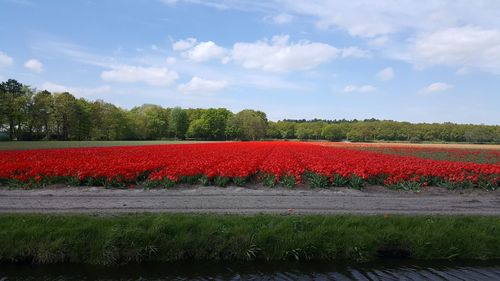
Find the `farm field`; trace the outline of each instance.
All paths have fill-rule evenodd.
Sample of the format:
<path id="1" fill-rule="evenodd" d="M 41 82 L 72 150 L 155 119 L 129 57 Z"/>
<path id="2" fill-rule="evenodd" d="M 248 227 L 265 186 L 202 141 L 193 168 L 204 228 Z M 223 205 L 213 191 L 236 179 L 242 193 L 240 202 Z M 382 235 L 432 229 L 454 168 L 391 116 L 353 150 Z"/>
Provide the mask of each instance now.
<path id="1" fill-rule="evenodd" d="M 177 144 L 163 145 L 103 147 L 5 151 L 0 151 L 0 178 L 4 185 L 14 186 L 33 187 L 61 183 L 72 185 L 111 186 L 125 187 L 139 185 L 147 187 L 170 187 L 180 183 L 226 186 L 230 184 L 242 186 L 257 182 L 269 186 L 280 185 L 290 187 L 305 184 L 315 187 L 346 186 L 354 188 L 361 188 L 367 185 L 383 185 L 394 189 L 417 190 L 431 186 L 441 186 L 449 189 L 466 188 L 498 189 L 500 181 L 500 168 L 498 150 L 420 148 L 391 146 L 382 147 L 350 144 L 288 142 L 227 142 L 223 143 Z"/>
<path id="2" fill-rule="evenodd" d="M 180 144 L 199 143 L 203 143 L 203 141 L 187 141 L 165 140 L 153 140 L 149 141 L 140 140 L 136 141 L 6 141 L 0 142 L 0 151 L 5 150 L 24 150 L 41 149 L 64 148 L 92 147 L 127 146 L 155 145 L 166 144 Z"/>
<path id="3" fill-rule="evenodd" d="M 455 144 L 419 144 L 397 143 L 322 143 L 323 145 L 342 148 L 348 148 L 358 150 L 370 151 L 380 153 L 407 156 L 413 156 L 421 158 L 439 160 L 466 162 L 481 163 L 500 164 L 500 146 L 498 145 Z"/>

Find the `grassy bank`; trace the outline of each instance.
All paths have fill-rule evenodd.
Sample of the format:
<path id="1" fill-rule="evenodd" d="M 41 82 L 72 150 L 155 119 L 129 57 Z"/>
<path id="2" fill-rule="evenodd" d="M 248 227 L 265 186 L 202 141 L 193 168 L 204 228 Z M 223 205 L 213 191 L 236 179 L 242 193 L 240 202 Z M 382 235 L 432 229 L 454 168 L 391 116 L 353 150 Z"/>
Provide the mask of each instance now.
<path id="1" fill-rule="evenodd" d="M 479 217 L 369 216 L 272 216 L 268 215 L 248 216 L 217 215 L 149 214 L 115 216 L 59 215 L 0 215 L 0 262 L 23 262 L 48 263 L 66 262 L 100 264 L 118 264 L 132 262 L 171 262 L 189 259 L 202 260 L 296 260 L 323 259 L 366 261 L 388 256 L 421 259 L 500 259 L 500 217 Z"/>

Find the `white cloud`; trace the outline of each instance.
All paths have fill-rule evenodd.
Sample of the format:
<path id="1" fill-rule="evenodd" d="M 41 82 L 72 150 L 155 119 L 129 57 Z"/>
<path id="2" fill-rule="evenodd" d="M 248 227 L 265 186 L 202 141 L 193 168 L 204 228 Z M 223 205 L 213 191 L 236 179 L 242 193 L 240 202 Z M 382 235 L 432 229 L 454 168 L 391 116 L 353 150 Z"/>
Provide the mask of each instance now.
<path id="1" fill-rule="evenodd" d="M 500 2 L 492 0 L 476 1 L 459 0 L 455 1 L 443 0 L 422 0 L 417 2 L 412 0 L 387 0 L 383 1 L 363 0 L 320 0 L 314 1 L 278 0 L 274 2 L 279 4 L 284 12 L 301 15 L 309 16 L 316 20 L 316 25 L 320 28 L 331 28 L 344 30 L 353 36 L 372 38 L 410 31 L 418 33 L 453 26 L 458 26 L 465 23 L 481 26 L 493 26 L 500 27 Z"/>
<path id="2" fill-rule="evenodd" d="M 383 69 L 376 74 L 376 77 L 380 80 L 385 81 L 392 80 L 394 77 L 394 71 L 392 67 L 388 67 Z"/>
<path id="3" fill-rule="evenodd" d="M 190 60 L 197 62 L 201 62 L 208 61 L 214 59 L 221 59 L 226 56 L 227 50 L 217 45 L 212 41 L 208 41 L 206 42 L 202 42 L 182 54 Z"/>
<path id="4" fill-rule="evenodd" d="M 452 88 L 453 86 L 449 84 L 442 82 L 436 82 L 429 85 L 423 89 L 423 92 L 428 93 L 440 92 L 445 91 Z"/>
<path id="5" fill-rule="evenodd" d="M 350 93 L 353 92 L 364 93 L 373 92 L 377 90 L 376 87 L 375 87 L 371 85 L 348 85 L 344 87 L 344 92 Z"/>
<path id="6" fill-rule="evenodd" d="M 350 34 L 354 36 L 371 37 L 393 33 L 399 28 L 396 22 L 408 14 L 408 11 L 403 12 L 398 6 L 406 6 L 402 3 L 393 3 L 377 1 L 350 1 L 334 0 L 306 1 L 284 0 L 286 7 L 296 13 L 311 16 L 317 19 L 316 26 L 323 29 L 327 29 L 332 27 L 344 29 Z M 402 14 L 397 14 L 398 11 Z"/>
<path id="7" fill-rule="evenodd" d="M 222 90 L 228 86 L 228 82 L 224 80 L 208 80 L 204 79 L 194 76 L 189 82 L 185 84 L 181 84 L 177 87 L 178 91 L 185 93 L 210 93 L 217 92 Z"/>
<path id="8" fill-rule="evenodd" d="M 282 25 L 287 24 L 293 21 L 293 16 L 289 15 L 291 14 L 282 13 L 273 17 L 272 19 L 275 24 Z"/>
<path id="9" fill-rule="evenodd" d="M 485 29 L 473 26 L 464 26 L 462 27 L 448 28 L 420 35 L 415 39 L 406 60 L 412 61 L 418 67 L 423 67 L 435 65 L 441 65 L 458 66 L 475 68 L 494 73 L 500 74 L 500 30 L 492 29 Z"/>
<path id="10" fill-rule="evenodd" d="M 273 72 L 283 72 L 297 70 L 305 70 L 310 69 L 318 65 L 329 61 L 338 56 L 340 51 L 336 48 L 328 44 L 303 41 L 296 43 L 288 43 L 289 35 L 282 36 L 274 36 L 270 42 L 267 40 L 258 41 L 254 43 L 235 43 L 233 47 L 231 57 L 232 61 L 241 64 L 243 67 L 251 69 L 260 69 Z"/>
<path id="11" fill-rule="evenodd" d="M 30 59 L 24 63 L 24 67 L 32 71 L 39 73 L 43 72 L 44 68 L 43 64 L 38 60 L 36 59 Z"/>
<path id="12" fill-rule="evenodd" d="M 145 67 L 139 66 L 121 65 L 112 68 L 112 70 L 104 71 L 101 74 L 101 79 L 105 81 L 112 82 L 135 83 L 142 82 L 150 85 L 159 86 L 166 86 L 171 84 L 180 77 L 177 72 L 168 69 L 164 67 Z"/>
<path id="13" fill-rule="evenodd" d="M 471 1 L 467 0 L 423 0 L 419 1 L 409 0 L 385 0 L 381 1 L 365 0 L 327 0 L 305 1 L 294 0 L 248 1 L 220 0 L 216 1 L 182 0 L 194 4 L 201 4 L 217 2 L 229 9 L 252 11 L 260 11 L 266 14 L 279 15 L 289 15 L 295 18 L 304 17 L 308 20 L 312 19 L 318 28 L 346 31 L 351 36 L 364 38 L 369 46 L 383 50 L 382 54 L 391 58 L 400 59 L 414 63 L 417 68 L 422 68 L 429 65 L 447 65 L 480 69 L 493 73 L 500 73 L 499 35 L 500 31 L 500 1 L 490 0 Z"/>
<path id="14" fill-rule="evenodd" d="M 389 42 L 390 40 L 391 39 L 387 36 L 379 36 L 369 40 L 368 43 L 368 44 L 372 46 L 379 47 L 383 46 Z"/>
<path id="15" fill-rule="evenodd" d="M 5 66 L 9 66 L 13 64 L 13 58 L 7 55 L 7 54 L 0 51 L 0 67 Z"/>
<path id="16" fill-rule="evenodd" d="M 357 58 L 366 58 L 371 57 L 371 53 L 369 51 L 361 49 L 362 48 L 356 47 L 350 47 L 342 49 L 342 57 L 345 58 L 350 58 L 348 57 Z"/>
<path id="17" fill-rule="evenodd" d="M 166 63 L 169 64 L 175 64 L 177 60 L 175 57 L 169 57 L 166 59 Z"/>
<path id="18" fill-rule="evenodd" d="M 48 41 L 44 41 L 35 43 L 33 47 L 36 51 L 48 54 L 51 56 L 64 57 L 77 62 L 106 68 L 110 68 L 117 64 L 117 59 L 114 57 L 101 55 L 93 52 L 89 49 L 85 47 L 71 43 L 66 42 Z M 121 51 L 118 48 L 118 53 Z"/>
<path id="19" fill-rule="evenodd" d="M 191 48 L 196 44 L 197 40 L 196 38 L 188 38 L 186 39 L 177 41 L 173 43 L 172 48 L 175 51 L 181 51 L 186 50 Z"/>
<path id="20" fill-rule="evenodd" d="M 455 74 L 460 76 L 467 75 L 469 73 L 469 69 L 466 68 L 466 67 L 462 67 L 458 69 L 457 69 L 455 73 Z"/>
<path id="21" fill-rule="evenodd" d="M 58 92 L 56 93 L 64 92 L 68 92 L 74 95 L 79 96 L 91 96 L 99 94 L 108 93 L 110 92 L 112 88 L 108 85 L 96 88 L 81 88 L 69 87 L 61 84 L 50 82 L 45 82 L 38 88 L 42 90 L 47 90 L 51 92 Z"/>

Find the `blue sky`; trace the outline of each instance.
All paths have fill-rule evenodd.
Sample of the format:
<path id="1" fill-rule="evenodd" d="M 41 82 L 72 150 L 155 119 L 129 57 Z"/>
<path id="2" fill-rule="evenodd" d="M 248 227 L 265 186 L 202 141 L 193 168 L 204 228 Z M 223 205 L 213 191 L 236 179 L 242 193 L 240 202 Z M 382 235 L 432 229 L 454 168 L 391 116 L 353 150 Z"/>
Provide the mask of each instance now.
<path id="1" fill-rule="evenodd" d="M 388 0 L 384 1 L 288 0 L 253 1 L 241 0 L 204 0 L 70 1 L 0 0 L 0 80 L 14 78 L 39 90 L 68 91 L 79 97 L 105 100 L 125 108 L 151 103 L 169 107 L 226 107 L 236 112 L 246 108 L 264 110 L 271 121 L 286 118 L 375 118 L 417 122 L 444 122 L 500 124 L 500 1 Z"/>

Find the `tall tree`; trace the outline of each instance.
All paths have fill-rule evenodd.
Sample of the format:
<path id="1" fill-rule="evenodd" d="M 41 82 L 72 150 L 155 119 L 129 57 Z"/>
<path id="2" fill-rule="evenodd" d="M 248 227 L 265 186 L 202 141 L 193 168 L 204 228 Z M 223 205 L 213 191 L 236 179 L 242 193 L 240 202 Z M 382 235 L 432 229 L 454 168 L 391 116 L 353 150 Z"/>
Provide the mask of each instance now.
<path id="1" fill-rule="evenodd" d="M 138 107 L 134 107 L 131 111 L 137 131 L 137 138 L 142 139 L 155 139 L 164 138 L 168 137 L 169 133 L 169 128 L 170 110 L 157 105 L 147 104 Z"/>
<path id="2" fill-rule="evenodd" d="M 22 107 L 21 100 L 24 96 L 23 85 L 14 79 L 10 79 L 0 84 L 0 111 L 1 119 L 5 119 L 9 129 L 9 139 L 12 140 L 15 138 L 16 130 L 17 122 L 22 114 Z"/>
<path id="3" fill-rule="evenodd" d="M 54 94 L 54 109 L 55 131 L 57 139 L 67 140 L 69 139 L 77 121 L 77 107 L 76 98 L 68 92 Z"/>
<path id="4" fill-rule="evenodd" d="M 275 139 L 279 139 L 281 138 L 281 134 L 279 130 L 279 128 L 276 122 L 270 121 L 269 120 L 268 125 L 266 131 L 266 137 L 268 138 Z"/>
<path id="5" fill-rule="evenodd" d="M 204 112 L 201 118 L 205 122 L 208 135 L 206 136 L 210 139 L 216 139 L 220 140 L 225 138 L 225 133 L 228 120 L 233 114 L 229 110 L 221 108 L 217 109 L 211 108 Z"/>
<path id="6" fill-rule="evenodd" d="M 247 109 L 241 111 L 236 114 L 228 121 L 227 132 L 228 136 L 233 138 L 247 140 L 255 140 L 264 138 L 266 133 L 267 125 L 267 119 L 265 113 L 257 111 Z"/>
<path id="7" fill-rule="evenodd" d="M 35 132 L 40 135 L 38 138 L 48 139 L 50 136 L 49 124 L 54 110 L 54 102 L 53 97 L 51 93 L 45 90 L 40 92 L 36 93 L 33 98 L 33 105 L 32 116 L 29 118 L 32 120 Z"/>
<path id="8" fill-rule="evenodd" d="M 170 128 L 173 133 L 175 138 L 181 139 L 185 139 L 187 130 L 189 126 L 189 122 L 187 112 L 181 108 L 180 107 L 176 107 L 171 110 L 170 117 Z"/>
<path id="9" fill-rule="evenodd" d="M 209 135 L 209 132 L 208 125 L 205 119 L 196 119 L 191 122 L 187 131 L 187 136 L 190 138 L 206 139 Z"/>
<path id="10" fill-rule="evenodd" d="M 341 140 L 344 136 L 342 130 L 342 128 L 338 125 L 340 124 L 327 124 L 322 130 L 322 137 L 327 140 L 333 141 L 334 140 Z"/>

